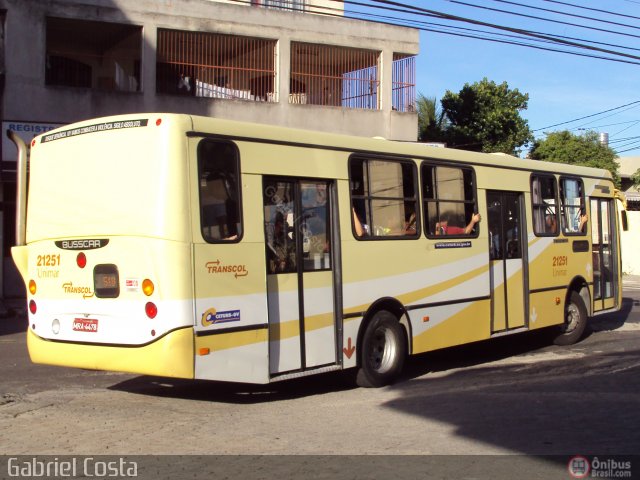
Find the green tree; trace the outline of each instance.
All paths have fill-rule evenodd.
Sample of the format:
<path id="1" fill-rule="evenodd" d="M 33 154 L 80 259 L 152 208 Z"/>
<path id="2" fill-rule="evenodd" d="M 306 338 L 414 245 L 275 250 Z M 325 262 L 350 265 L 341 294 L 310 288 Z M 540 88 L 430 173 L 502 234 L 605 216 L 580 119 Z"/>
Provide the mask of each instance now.
<path id="1" fill-rule="evenodd" d="M 546 138 L 542 140 L 536 140 L 530 152 L 530 158 L 534 159 L 568 164 L 581 165 L 609 170 L 613 174 L 615 185 L 620 186 L 620 180 L 618 172 L 618 165 L 615 160 L 616 156 L 615 152 L 609 147 L 600 143 L 597 132 L 589 131 L 581 135 L 577 135 L 567 131 L 560 131 L 546 134 Z"/>
<path id="2" fill-rule="evenodd" d="M 499 85 L 485 77 L 482 81 L 465 85 L 459 93 L 447 91 L 441 101 L 444 114 L 447 120 L 446 139 L 449 147 L 492 153 L 501 152 L 516 155 L 520 153 L 522 147 L 533 140 L 533 136 L 526 120 L 521 117 L 520 112 L 527 109 L 529 95 L 520 93 L 517 89 L 510 89 L 505 81 Z"/>
<path id="3" fill-rule="evenodd" d="M 636 188 L 640 188 L 640 169 L 638 169 L 631 177 L 633 184 Z"/>
<path id="4" fill-rule="evenodd" d="M 441 142 L 445 141 L 445 136 L 444 131 L 446 124 L 444 113 L 440 107 L 439 103 L 435 97 L 427 97 L 419 92 L 416 105 L 418 116 L 418 140 L 422 142 Z"/>

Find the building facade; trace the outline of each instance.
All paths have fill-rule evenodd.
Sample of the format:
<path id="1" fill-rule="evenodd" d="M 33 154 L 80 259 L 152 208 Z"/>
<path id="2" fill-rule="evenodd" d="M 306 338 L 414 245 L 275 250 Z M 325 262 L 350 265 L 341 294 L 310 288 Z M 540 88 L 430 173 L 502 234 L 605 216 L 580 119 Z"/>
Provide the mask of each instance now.
<path id="1" fill-rule="evenodd" d="M 10 246 L 14 243 L 15 147 L 6 139 L 5 130 L 14 130 L 27 141 L 33 136 L 61 125 L 93 117 L 134 112 L 159 112 L 186 113 L 332 132 L 413 141 L 417 139 L 417 114 L 415 110 L 415 59 L 419 49 L 417 30 L 344 18 L 343 2 L 331 0 L 110 0 L 0 0 L 0 101 L 3 131 L 2 152 L 2 239 L 3 250 L 2 297 L 22 296 L 23 290 L 10 258 Z"/>

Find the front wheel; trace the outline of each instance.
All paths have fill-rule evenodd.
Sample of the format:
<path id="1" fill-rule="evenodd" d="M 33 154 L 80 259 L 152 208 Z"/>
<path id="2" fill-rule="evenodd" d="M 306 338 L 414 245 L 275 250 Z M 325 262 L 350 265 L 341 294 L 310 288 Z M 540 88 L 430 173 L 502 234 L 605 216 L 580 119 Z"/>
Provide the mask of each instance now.
<path id="1" fill-rule="evenodd" d="M 587 311 L 582 298 L 577 292 L 573 291 L 570 295 L 567 303 L 565 307 L 565 321 L 554 340 L 555 345 L 571 345 L 577 342 L 583 335 L 587 324 L 588 318 Z"/>
<path id="2" fill-rule="evenodd" d="M 380 387 L 392 383 L 401 372 L 407 352 L 407 344 L 403 328 L 394 315 L 387 311 L 382 310 L 376 313 L 366 327 L 360 346 L 360 367 L 357 373 L 356 380 L 357 384 L 362 387 Z"/>

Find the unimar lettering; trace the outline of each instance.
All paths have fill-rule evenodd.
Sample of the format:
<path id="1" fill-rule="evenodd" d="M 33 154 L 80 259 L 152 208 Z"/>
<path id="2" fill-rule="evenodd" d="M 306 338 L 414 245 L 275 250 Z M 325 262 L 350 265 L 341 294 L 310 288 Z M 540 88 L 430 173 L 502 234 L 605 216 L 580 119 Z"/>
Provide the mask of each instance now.
<path id="1" fill-rule="evenodd" d="M 109 243 L 109 239 L 79 239 L 77 240 L 68 240 L 56 241 L 55 245 L 59 248 L 67 250 L 88 250 L 101 248 L 105 246 Z"/>

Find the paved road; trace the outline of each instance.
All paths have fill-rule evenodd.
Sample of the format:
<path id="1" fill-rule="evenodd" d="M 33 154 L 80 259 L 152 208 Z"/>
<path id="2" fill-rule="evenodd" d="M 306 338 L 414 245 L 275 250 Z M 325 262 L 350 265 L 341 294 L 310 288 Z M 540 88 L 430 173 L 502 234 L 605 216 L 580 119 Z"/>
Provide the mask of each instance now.
<path id="1" fill-rule="evenodd" d="M 260 455 L 280 454 L 329 455 L 441 455 L 514 454 L 559 456 L 538 465 L 539 472 L 552 465 L 566 474 L 566 462 L 572 455 L 629 456 L 640 453 L 640 277 L 626 278 L 622 312 L 594 318 L 589 336 L 572 347 L 549 346 L 543 335 L 531 334 L 425 354 L 409 360 L 403 380 L 383 389 L 356 389 L 350 376 L 333 374 L 264 386 L 185 381 L 34 365 L 27 358 L 23 329 L 27 326 L 15 318 L 0 325 L 0 453 L 12 455 L 48 454 L 53 455 L 227 454 Z M 459 457 L 455 465 L 476 464 L 474 457 Z M 394 463 L 372 460 L 378 473 Z M 640 458 L 635 468 L 640 476 Z"/>

